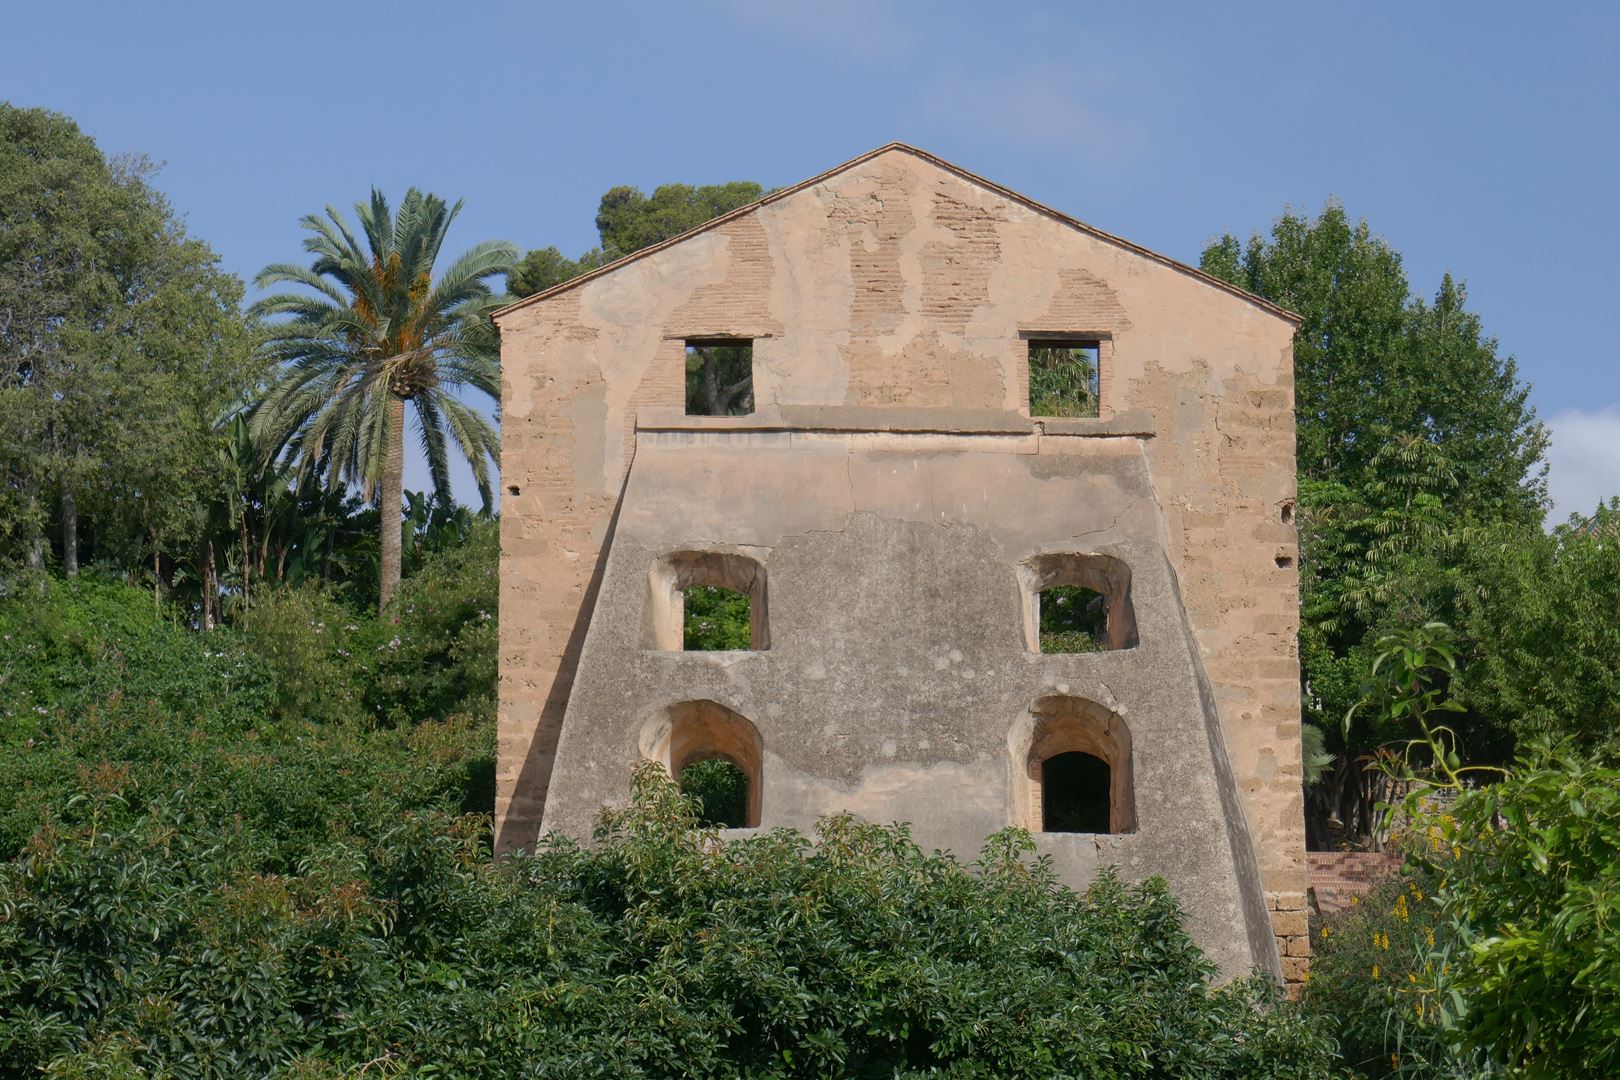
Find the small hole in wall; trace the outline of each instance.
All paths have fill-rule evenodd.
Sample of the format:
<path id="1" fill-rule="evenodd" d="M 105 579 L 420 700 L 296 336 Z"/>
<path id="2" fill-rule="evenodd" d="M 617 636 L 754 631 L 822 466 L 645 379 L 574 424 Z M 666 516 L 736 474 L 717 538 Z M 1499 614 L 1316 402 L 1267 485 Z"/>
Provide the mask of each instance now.
<path id="1" fill-rule="evenodd" d="M 1275 563 L 1278 568 L 1288 568 L 1293 566 L 1293 557 L 1286 555 L 1277 555 L 1275 558 Z"/>
<path id="2" fill-rule="evenodd" d="M 510 495 L 515 497 L 520 495 L 520 489 L 518 485 L 508 485 L 507 491 Z"/>
<path id="3" fill-rule="evenodd" d="M 1290 502 L 1283 504 L 1280 511 L 1281 521 L 1286 524 L 1292 522 L 1294 517 L 1294 504 Z"/>

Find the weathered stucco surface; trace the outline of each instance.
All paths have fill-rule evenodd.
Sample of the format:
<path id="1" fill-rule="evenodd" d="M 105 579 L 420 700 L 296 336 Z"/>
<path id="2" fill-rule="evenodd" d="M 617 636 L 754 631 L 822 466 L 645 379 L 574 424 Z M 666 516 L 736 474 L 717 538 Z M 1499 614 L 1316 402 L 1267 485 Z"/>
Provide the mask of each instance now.
<path id="1" fill-rule="evenodd" d="M 583 832 L 596 805 L 622 798 L 650 716 L 683 701 L 712 701 L 748 718 L 763 745 L 762 822 L 803 825 L 834 809 L 914 821 L 924 841 L 973 853 L 984 835 L 1020 818 L 1011 744 L 1041 695 L 1067 694 L 1103 705 L 1129 724 L 1138 830 L 1130 835 L 1041 837 L 1078 882 L 1101 860 L 1182 883 L 1198 937 L 1231 970 L 1277 957 L 1292 980 L 1305 964 L 1295 568 L 1291 320 L 1271 308 L 1116 239 L 1089 230 L 906 147 L 889 147 L 600 274 L 503 313 L 503 508 L 498 842 L 504 850 L 531 843 L 542 825 Z M 767 569 L 768 650 L 706 655 L 654 649 L 651 576 L 660 556 L 687 550 L 744 552 Z M 1041 553 L 1111 553 L 1129 563 L 1141 641 L 1132 649 L 1075 657 L 1030 652 L 1019 567 Z M 1102 339 L 1100 420 L 1030 420 L 1027 405 L 1027 337 L 1033 333 Z M 757 414 L 736 419 L 683 416 L 684 339 L 753 338 Z M 1250 931 L 1267 906 L 1279 948 L 1262 948 Z"/>

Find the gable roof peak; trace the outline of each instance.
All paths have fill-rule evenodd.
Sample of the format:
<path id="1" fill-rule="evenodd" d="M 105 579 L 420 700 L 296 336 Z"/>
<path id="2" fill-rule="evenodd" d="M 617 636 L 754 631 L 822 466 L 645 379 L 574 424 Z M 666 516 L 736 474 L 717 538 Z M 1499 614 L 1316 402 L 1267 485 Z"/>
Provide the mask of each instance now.
<path id="1" fill-rule="evenodd" d="M 757 212 L 760 208 L 817 185 L 879 157 L 896 152 L 905 153 L 966 182 L 992 192 L 1062 224 L 1198 280 L 1245 301 L 1297 327 L 1304 319 L 1298 314 L 1194 266 L 1179 261 L 1088 224 L 987 179 L 913 145 L 896 139 L 796 184 L 773 191 L 758 200 L 718 216 L 676 236 L 637 250 L 605 265 L 500 308 L 491 316 L 497 318 L 615 272 L 627 265 L 738 218 Z"/>

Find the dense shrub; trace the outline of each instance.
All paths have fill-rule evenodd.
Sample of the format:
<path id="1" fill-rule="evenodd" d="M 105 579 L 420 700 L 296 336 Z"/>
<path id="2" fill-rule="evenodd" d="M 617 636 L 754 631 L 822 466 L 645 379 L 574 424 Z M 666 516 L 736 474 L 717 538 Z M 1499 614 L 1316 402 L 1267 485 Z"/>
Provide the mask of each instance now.
<path id="1" fill-rule="evenodd" d="M 1375 892 L 1354 910 L 1327 920 L 1319 932 L 1306 1005 L 1322 1016 L 1338 1037 L 1346 1063 L 1368 1076 L 1461 1077 L 1505 1076 L 1539 1078 L 1620 1075 L 1620 834 L 1620 772 L 1568 750 L 1537 744 L 1500 782 L 1464 791 L 1448 805 L 1421 807 L 1410 827 L 1403 879 Z"/>
<path id="2" fill-rule="evenodd" d="M 1331 1071 L 1325 1039 L 1255 982 L 1211 990 L 1208 966 L 1183 931 L 1177 905 L 1158 883 L 1128 888 L 1108 874 L 1082 896 L 1059 887 L 1019 833 L 994 837 L 975 873 L 947 858 L 924 855 L 902 829 L 828 820 L 814 845 L 790 832 L 726 843 L 696 828 L 692 808 L 659 773 L 640 774 L 632 807 L 605 816 L 595 847 L 553 841 L 536 855 L 493 863 L 469 820 L 426 809 L 323 833 L 270 817 L 216 813 L 199 790 L 147 801 L 113 778 L 31 839 L 25 855 L 0 872 L 0 1076 L 87 1073 L 109 1061 L 171 1076 L 350 1075 L 370 1061 L 372 1075 L 611 1077 L 724 1076 L 1322 1076 Z"/>
<path id="3" fill-rule="evenodd" d="M 1444 1010 L 1437 1000 L 1457 964 L 1455 928 L 1441 916 L 1433 897 L 1437 879 L 1419 869 L 1379 886 L 1345 910 L 1322 919 L 1314 934 L 1312 964 L 1304 1005 L 1322 1019 L 1336 1037 L 1343 1062 L 1363 1077 L 1471 1078 L 1480 1075 L 1477 1061 L 1469 1060 L 1454 1049 L 1452 1033 L 1446 1028 Z"/>
<path id="4" fill-rule="evenodd" d="M 462 542 L 431 553 L 417 572 L 403 581 L 389 612 L 382 620 L 366 620 L 367 635 L 355 645 L 367 715 L 382 722 L 401 723 L 456 714 L 493 715 L 498 651 L 499 549 L 498 525 L 493 520 L 469 523 Z"/>
<path id="5" fill-rule="evenodd" d="M 1461 1045 L 1514 1075 L 1530 1077 L 1620 1076 L 1620 769 L 1602 766 L 1574 752 L 1540 743 L 1529 749 L 1506 780 L 1459 796 L 1447 814 L 1430 814 L 1422 824 L 1430 843 L 1419 848 L 1430 872 L 1444 876 L 1437 897 L 1441 913 L 1452 924 L 1467 953 L 1451 979 L 1459 997 L 1453 1022 Z"/>
<path id="6" fill-rule="evenodd" d="M 241 630 L 235 632 L 244 650 L 270 668 L 273 678 L 270 715 L 279 720 L 307 720 L 325 722 L 353 719 L 361 715 L 361 663 L 355 659 L 363 618 L 329 596 L 314 584 L 263 591 L 245 614 Z"/>
<path id="7" fill-rule="evenodd" d="M 904 829 L 828 820 L 814 842 L 787 831 L 731 842 L 698 827 L 699 800 L 736 803 L 747 787 L 694 783 L 692 800 L 654 769 L 637 776 L 633 805 L 605 815 L 595 846 L 552 840 L 535 854 L 494 862 L 487 848 L 493 791 L 494 535 L 489 529 L 459 549 L 431 553 L 380 621 L 313 587 L 259 592 L 242 626 L 199 634 L 154 605 L 150 592 L 81 579 L 0 604 L 8 708 L 0 732 L 0 996 L 0 1077 L 673 1076 L 1322 1076 L 1330 1073 L 1330 1041 L 1261 981 L 1217 988 L 1162 883 L 1128 887 L 1106 874 L 1083 896 L 1059 886 L 1021 832 L 994 837 L 976 867 L 921 852 Z"/>
<path id="8" fill-rule="evenodd" d="M 55 717 L 78 711 L 110 695 L 147 703 L 166 712 L 203 721 L 263 714 L 276 688 L 273 670 L 231 634 L 199 635 L 181 623 L 171 609 L 156 603 L 150 591 L 86 574 L 76 578 L 50 580 L 40 592 L 30 586 L 0 599 L 0 739 L 21 739 L 50 725 Z"/>

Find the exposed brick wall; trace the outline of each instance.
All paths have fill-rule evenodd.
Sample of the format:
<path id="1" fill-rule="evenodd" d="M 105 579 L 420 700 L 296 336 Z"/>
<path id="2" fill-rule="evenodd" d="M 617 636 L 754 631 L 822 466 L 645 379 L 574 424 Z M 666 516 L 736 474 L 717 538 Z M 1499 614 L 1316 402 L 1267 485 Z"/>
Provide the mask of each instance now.
<path id="1" fill-rule="evenodd" d="M 1403 860 L 1398 852 L 1307 852 L 1309 888 L 1317 910 L 1328 914 L 1348 907 L 1352 897 L 1366 894 L 1378 883 L 1395 875 Z"/>

